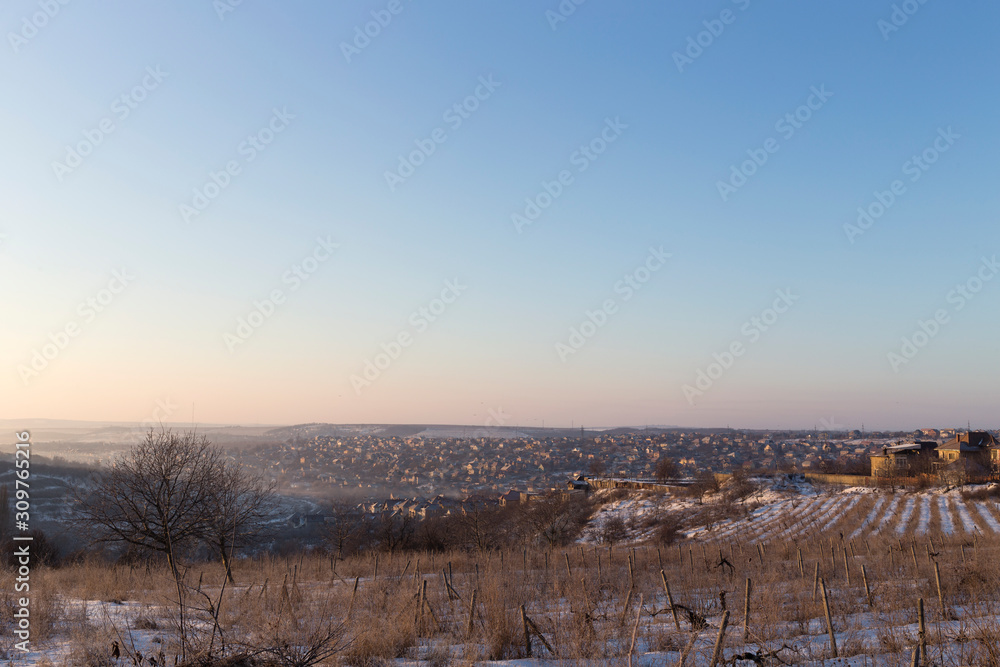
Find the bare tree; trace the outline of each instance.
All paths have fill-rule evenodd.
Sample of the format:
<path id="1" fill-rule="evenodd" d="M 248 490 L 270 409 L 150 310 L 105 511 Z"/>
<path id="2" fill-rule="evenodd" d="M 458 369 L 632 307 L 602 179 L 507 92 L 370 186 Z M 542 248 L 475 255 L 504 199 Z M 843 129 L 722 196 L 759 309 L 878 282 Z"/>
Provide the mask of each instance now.
<path id="1" fill-rule="evenodd" d="M 593 477 L 599 477 L 604 476 L 607 470 L 606 466 L 603 460 L 599 458 L 593 458 L 588 465 L 588 474 Z"/>
<path id="2" fill-rule="evenodd" d="M 673 479 L 679 476 L 679 470 L 677 465 L 674 460 L 668 457 L 662 457 L 656 462 L 655 473 L 656 479 L 662 483 L 669 479 Z"/>
<path id="3" fill-rule="evenodd" d="M 231 571 L 231 555 L 236 549 L 245 548 L 261 537 L 263 527 L 276 508 L 274 484 L 266 482 L 261 475 L 241 466 L 236 462 L 219 459 L 217 477 L 212 485 L 210 506 L 213 510 L 207 517 L 205 540 L 220 556 L 226 570 L 226 576 L 230 583 L 235 583 Z"/>
<path id="4" fill-rule="evenodd" d="M 326 541 L 332 551 L 336 551 L 336 559 L 343 560 L 345 551 L 350 550 L 357 538 L 363 530 L 363 520 L 351 507 L 343 503 L 334 503 L 331 510 L 332 522 L 328 523 L 330 527 L 326 535 Z"/>
<path id="5" fill-rule="evenodd" d="M 179 558 L 184 549 L 202 542 L 221 553 L 228 577 L 232 582 L 229 558 L 232 550 L 247 543 L 271 508 L 274 491 L 257 476 L 242 469 L 234 462 L 226 461 L 221 450 L 203 436 L 150 430 L 141 442 L 112 461 L 110 465 L 95 474 L 90 485 L 75 492 L 77 515 L 90 530 L 94 541 L 123 544 L 132 549 L 155 552 L 165 556 L 177 590 L 183 655 L 186 648 L 184 585 Z"/>
<path id="6" fill-rule="evenodd" d="M 376 535 L 380 548 L 393 553 L 404 549 L 410 545 L 416 527 L 414 517 L 408 514 L 394 514 L 386 512 L 380 516 L 375 527 Z"/>
<path id="7" fill-rule="evenodd" d="M 461 513 L 456 515 L 455 519 L 458 529 L 458 537 L 469 547 L 483 553 L 497 546 L 502 534 L 502 525 L 499 507 L 492 506 L 481 500 L 472 499 L 464 501 Z"/>
<path id="8" fill-rule="evenodd" d="M 113 461 L 108 467 L 96 474 L 91 487 L 79 493 L 77 509 L 80 517 L 96 531 L 93 535 L 95 540 L 120 543 L 166 555 L 172 574 L 178 575 L 178 550 L 203 538 L 209 529 L 209 514 L 216 498 L 214 485 L 219 478 L 220 454 L 208 440 L 191 434 L 177 435 L 168 431 L 156 433 L 151 430 L 140 443 Z"/>
<path id="9" fill-rule="evenodd" d="M 109 467 L 96 474 L 91 487 L 77 493 L 77 510 L 80 518 L 94 530 L 93 536 L 96 541 L 119 543 L 165 555 L 176 586 L 180 618 L 182 654 L 186 652 L 186 639 L 182 577 L 177 557 L 181 549 L 202 539 L 208 532 L 215 497 L 214 484 L 220 472 L 220 453 L 205 437 L 199 438 L 192 433 L 177 435 L 169 431 L 154 432 L 150 430 L 143 441 L 113 461 Z"/>
<path id="10" fill-rule="evenodd" d="M 698 497 L 700 503 L 704 503 L 704 496 L 719 490 L 719 482 L 713 473 L 707 470 L 703 470 L 696 475 L 694 483 L 688 487 L 689 493 Z"/>

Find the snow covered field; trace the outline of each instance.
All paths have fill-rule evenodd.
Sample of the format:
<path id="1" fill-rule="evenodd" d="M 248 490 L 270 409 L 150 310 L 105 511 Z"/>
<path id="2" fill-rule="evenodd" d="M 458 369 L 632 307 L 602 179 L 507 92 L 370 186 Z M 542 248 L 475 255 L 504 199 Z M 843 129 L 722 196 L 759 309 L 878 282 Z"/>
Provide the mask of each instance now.
<path id="1" fill-rule="evenodd" d="M 712 525 L 693 525 L 686 528 L 685 535 L 692 539 L 717 541 L 736 538 L 751 542 L 765 542 L 819 536 L 844 536 L 852 540 L 882 533 L 901 538 L 908 536 L 920 537 L 939 532 L 947 536 L 969 536 L 1000 533 L 1000 507 L 995 501 L 965 501 L 958 491 L 884 492 L 867 489 L 820 490 L 817 495 L 794 498 L 769 498 L 760 504 L 755 504 L 745 517 Z M 665 505 L 664 509 L 685 513 L 698 508 Z M 622 505 L 618 511 L 628 514 L 631 508 Z"/>
<path id="2" fill-rule="evenodd" d="M 604 544 L 611 536 L 615 542 L 639 543 L 654 539 L 657 520 L 665 516 L 675 516 L 683 526 L 682 537 L 697 541 L 779 542 L 821 536 L 857 540 L 879 535 L 896 539 L 934 535 L 965 537 L 990 534 L 1000 536 L 1000 505 L 995 501 L 965 500 L 958 489 L 933 489 L 915 492 L 899 490 L 893 492 L 864 488 L 814 487 L 808 484 L 779 488 L 769 484 L 737 503 L 722 508 L 718 498 L 708 497 L 703 501 L 638 492 L 607 502 L 596 512 L 581 539 L 582 544 Z M 609 526 L 624 530 L 624 534 L 608 535 Z"/>

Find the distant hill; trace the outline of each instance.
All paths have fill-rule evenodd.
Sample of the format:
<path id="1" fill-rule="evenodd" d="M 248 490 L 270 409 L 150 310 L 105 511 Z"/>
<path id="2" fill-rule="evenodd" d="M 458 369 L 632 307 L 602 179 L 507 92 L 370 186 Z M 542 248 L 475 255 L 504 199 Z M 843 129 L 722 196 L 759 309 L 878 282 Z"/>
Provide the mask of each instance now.
<path id="1" fill-rule="evenodd" d="M 535 426 L 495 426 L 440 424 L 342 424 L 311 423 L 277 428 L 268 431 L 266 435 L 283 440 L 293 438 L 310 438 L 316 436 L 343 436 L 374 435 L 386 437 L 461 438 L 578 437 L 581 432 L 579 428 L 543 428 Z M 647 429 L 632 427 L 619 427 L 608 429 L 583 429 L 587 438 L 602 434 L 612 434 L 635 433 L 647 430 L 651 432 L 661 432 L 679 427 L 651 427 Z"/>
<path id="2" fill-rule="evenodd" d="M 198 424 L 193 428 L 220 445 L 227 446 L 262 444 L 319 436 L 345 436 L 372 435 L 386 437 L 460 438 L 579 437 L 580 428 L 548 428 L 514 425 L 497 426 L 442 424 L 352 424 L 306 423 L 293 425 L 254 425 Z M 46 445 L 47 453 L 58 453 L 66 448 L 84 450 L 88 459 L 106 447 L 106 453 L 112 453 L 135 442 L 142 437 L 150 425 L 140 423 L 42 419 L 4 420 L 0 421 L 0 447 L 7 449 L 15 444 L 15 431 L 30 430 L 33 443 Z M 680 430 L 713 432 L 721 429 L 684 429 L 674 426 L 642 427 L 588 428 L 584 430 L 586 438 L 602 434 L 618 435 L 628 433 Z M 178 431 L 189 431 L 193 426 L 187 422 L 166 422 L 155 426 Z"/>

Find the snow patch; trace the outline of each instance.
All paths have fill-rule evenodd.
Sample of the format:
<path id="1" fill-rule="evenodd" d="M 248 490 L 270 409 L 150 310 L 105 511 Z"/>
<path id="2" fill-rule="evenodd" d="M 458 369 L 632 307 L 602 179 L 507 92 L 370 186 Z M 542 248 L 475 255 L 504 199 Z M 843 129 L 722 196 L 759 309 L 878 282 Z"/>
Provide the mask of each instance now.
<path id="1" fill-rule="evenodd" d="M 848 539 L 849 541 L 858 537 L 875 519 L 878 515 L 879 511 L 885 503 L 885 496 L 879 496 L 871 510 L 862 522 L 850 535 Z"/>
<path id="2" fill-rule="evenodd" d="M 910 496 L 907 500 L 896 529 L 896 533 L 901 536 L 905 533 L 908 525 L 913 513 L 916 501 L 916 497 Z"/>

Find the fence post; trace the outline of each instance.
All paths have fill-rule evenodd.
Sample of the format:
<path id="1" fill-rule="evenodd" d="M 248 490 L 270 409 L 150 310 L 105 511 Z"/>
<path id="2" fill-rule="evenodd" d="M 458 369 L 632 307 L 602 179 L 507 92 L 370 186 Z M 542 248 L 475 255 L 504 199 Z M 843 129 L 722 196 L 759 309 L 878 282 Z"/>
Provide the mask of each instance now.
<path id="1" fill-rule="evenodd" d="M 724 638 L 730 615 L 728 610 L 724 612 L 717 637 L 714 648 L 710 664 L 710 667 L 717 667 L 718 661 L 721 655 Z"/>
<path id="2" fill-rule="evenodd" d="M 354 604 L 357 593 L 359 582 L 359 575 L 355 581 L 349 605 L 346 616 L 349 618 L 353 609 Z"/>
<path id="3" fill-rule="evenodd" d="M 631 602 L 633 596 L 634 588 L 630 588 L 627 596 L 623 610 L 622 609 L 621 623 L 625 622 Z"/>
<path id="4" fill-rule="evenodd" d="M 634 650 L 636 637 L 637 632 L 641 616 L 643 605 L 643 596 L 640 594 L 640 598 L 635 621 L 632 632 L 630 645 L 627 662 L 629 667 L 632 667 L 632 655 Z"/>
<path id="5" fill-rule="evenodd" d="M 685 662 L 696 642 L 698 637 L 698 632 L 692 632 L 690 639 L 681 654 L 678 661 L 678 667 L 684 667 Z"/>
<path id="6" fill-rule="evenodd" d="M 467 637 L 471 637 L 474 630 L 474 623 L 476 606 L 478 594 L 478 589 L 474 589 L 471 599 L 468 621 L 467 628 Z"/>
<path id="7" fill-rule="evenodd" d="M 745 599 L 744 608 L 743 639 L 745 643 L 749 638 L 749 623 L 750 603 L 750 599 L 752 583 L 751 578 L 746 578 Z"/>
<path id="8" fill-rule="evenodd" d="M 833 658 L 837 658 L 838 654 L 835 636 L 832 622 L 832 618 L 830 610 L 828 596 L 825 581 L 821 579 L 821 584 L 824 607 L 828 630 L 831 650 Z"/>
<path id="9" fill-rule="evenodd" d="M 936 561 L 934 564 L 935 572 L 935 577 L 941 612 L 941 617 L 943 621 L 946 620 L 946 613 L 941 584 L 939 565 Z"/>
<path id="10" fill-rule="evenodd" d="M 819 581 L 819 560 L 817 560 L 815 565 L 814 578 L 813 592 L 812 597 L 813 602 L 815 602 L 816 598 Z"/>
<path id="11" fill-rule="evenodd" d="M 667 597 L 673 617 L 677 631 L 680 631 L 680 626 L 677 611 L 675 607 L 669 586 L 663 570 L 660 571 L 662 581 Z"/>
<path id="12" fill-rule="evenodd" d="M 918 598 L 918 637 L 919 659 L 922 661 L 926 661 L 926 631 L 924 605 L 923 598 Z"/>

